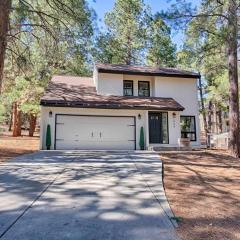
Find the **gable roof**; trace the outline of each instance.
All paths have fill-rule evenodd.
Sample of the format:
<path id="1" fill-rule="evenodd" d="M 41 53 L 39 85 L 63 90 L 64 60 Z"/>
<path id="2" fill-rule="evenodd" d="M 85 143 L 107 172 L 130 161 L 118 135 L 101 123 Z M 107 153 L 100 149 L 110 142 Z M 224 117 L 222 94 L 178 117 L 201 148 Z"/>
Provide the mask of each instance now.
<path id="1" fill-rule="evenodd" d="M 117 109 L 130 109 L 163 110 L 181 111 L 185 109 L 177 102 L 172 98 L 150 97 L 130 97 L 124 96 L 102 95 L 97 94 L 93 79 L 86 77 L 59 76 L 54 76 L 50 82 L 46 90 L 44 95 L 41 99 L 40 104 L 46 106 L 72 107 L 87 108 Z"/>
<path id="2" fill-rule="evenodd" d="M 107 73 L 130 74 L 154 76 L 178 77 L 191 78 L 199 78 L 201 74 L 197 73 L 184 70 L 181 70 L 173 68 L 152 67 L 146 66 L 138 66 L 119 64 L 104 64 L 98 63 L 95 65 L 98 72 Z"/>

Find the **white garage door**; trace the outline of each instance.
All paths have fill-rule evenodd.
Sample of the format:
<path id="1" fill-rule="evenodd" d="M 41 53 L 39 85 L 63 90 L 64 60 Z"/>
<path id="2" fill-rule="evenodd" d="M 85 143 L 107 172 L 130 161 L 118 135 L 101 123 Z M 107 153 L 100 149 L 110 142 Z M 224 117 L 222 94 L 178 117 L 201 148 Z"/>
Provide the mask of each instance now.
<path id="1" fill-rule="evenodd" d="M 67 115 L 56 115 L 56 130 L 55 149 L 61 150 L 68 149 L 73 149 L 86 150 L 90 149 L 101 150 L 135 150 L 135 117 L 127 117 L 89 116 Z"/>

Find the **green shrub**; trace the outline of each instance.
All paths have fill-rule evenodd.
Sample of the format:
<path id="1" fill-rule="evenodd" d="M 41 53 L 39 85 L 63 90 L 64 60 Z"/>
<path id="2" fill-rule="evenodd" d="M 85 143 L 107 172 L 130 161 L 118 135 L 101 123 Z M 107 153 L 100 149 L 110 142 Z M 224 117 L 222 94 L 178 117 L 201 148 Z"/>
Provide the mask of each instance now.
<path id="1" fill-rule="evenodd" d="M 141 127 L 140 132 L 140 138 L 139 145 L 141 150 L 144 150 L 145 148 L 144 134 L 144 130 L 143 127 Z"/>
<path id="2" fill-rule="evenodd" d="M 46 144 L 47 150 L 50 150 L 51 144 L 51 129 L 49 124 L 47 125 L 46 140 Z"/>

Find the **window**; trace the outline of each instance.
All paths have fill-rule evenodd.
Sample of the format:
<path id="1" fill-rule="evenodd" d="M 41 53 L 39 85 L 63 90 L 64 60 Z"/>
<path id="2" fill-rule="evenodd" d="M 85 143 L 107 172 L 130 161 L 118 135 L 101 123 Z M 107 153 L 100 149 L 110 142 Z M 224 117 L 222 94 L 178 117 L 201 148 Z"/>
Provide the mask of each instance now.
<path id="1" fill-rule="evenodd" d="M 138 95 L 140 96 L 149 97 L 150 95 L 150 85 L 148 81 L 139 81 L 138 84 Z"/>
<path id="2" fill-rule="evenodd" d="M 162 142 L 163 144 L 167 144 L 169 143 L 168 130 L 168 113 L 161 113 L 162 115 Z"/>
<path id="3" fill-rule="evenodd" d="M 196 131 L 195 116 L 181 116 L 181 137 L 184 138 L 188 138 L 192 141 L 196 141 Z"/>
<path id="4" fill-rule="evenodd" d="M 133 81 L 129 80 L 124 80 L 123 83 L 123 95 L 126 96 L 133 96 Z"/>

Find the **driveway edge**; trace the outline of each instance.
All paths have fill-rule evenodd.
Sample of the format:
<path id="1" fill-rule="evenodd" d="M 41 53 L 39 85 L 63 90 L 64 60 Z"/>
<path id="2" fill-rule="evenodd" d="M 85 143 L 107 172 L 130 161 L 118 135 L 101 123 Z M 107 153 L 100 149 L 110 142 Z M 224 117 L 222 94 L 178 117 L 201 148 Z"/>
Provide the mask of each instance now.
<path id="1" fill-rule="evenodd" d="M 148 161 L 154 160 L 158 162 L 158 169 L 154 169 L 154 165 L 152 168 L 152 165 L 154 164 L 148 163 L 151 164 L 150 168 L 148 167 L 144 167 L 144 163 L 142 163 L 135 158 L 133 156 L 131 152 L 129 152 L 129 156 L 134 160 L 136 167 L 141 173 L 141 174 L 145 180 L 146 183 L 148 187 L 154 196 L 161 206 L 163 210 L 175 228 L 179 226 L 176 220 L 175 221 L 175 216 L 168 201 L 163 183 L 163 163 L 158 153 L 146 151 L 147 152 L 141 152 L 137 151 L 136 154 L 141 156 L 142 159 L 143 157 L 145 161 L 150 160 Z M 151 187 L 151 183 L 149 183 L 147 176 L 143 176 L 149 171 L 157 171 L 157 172 L 161 177 L 158 178 L 158 186 L 157 188 Z M 159 166 L 160 164 L 160 168 L 159 170 Z"/>

